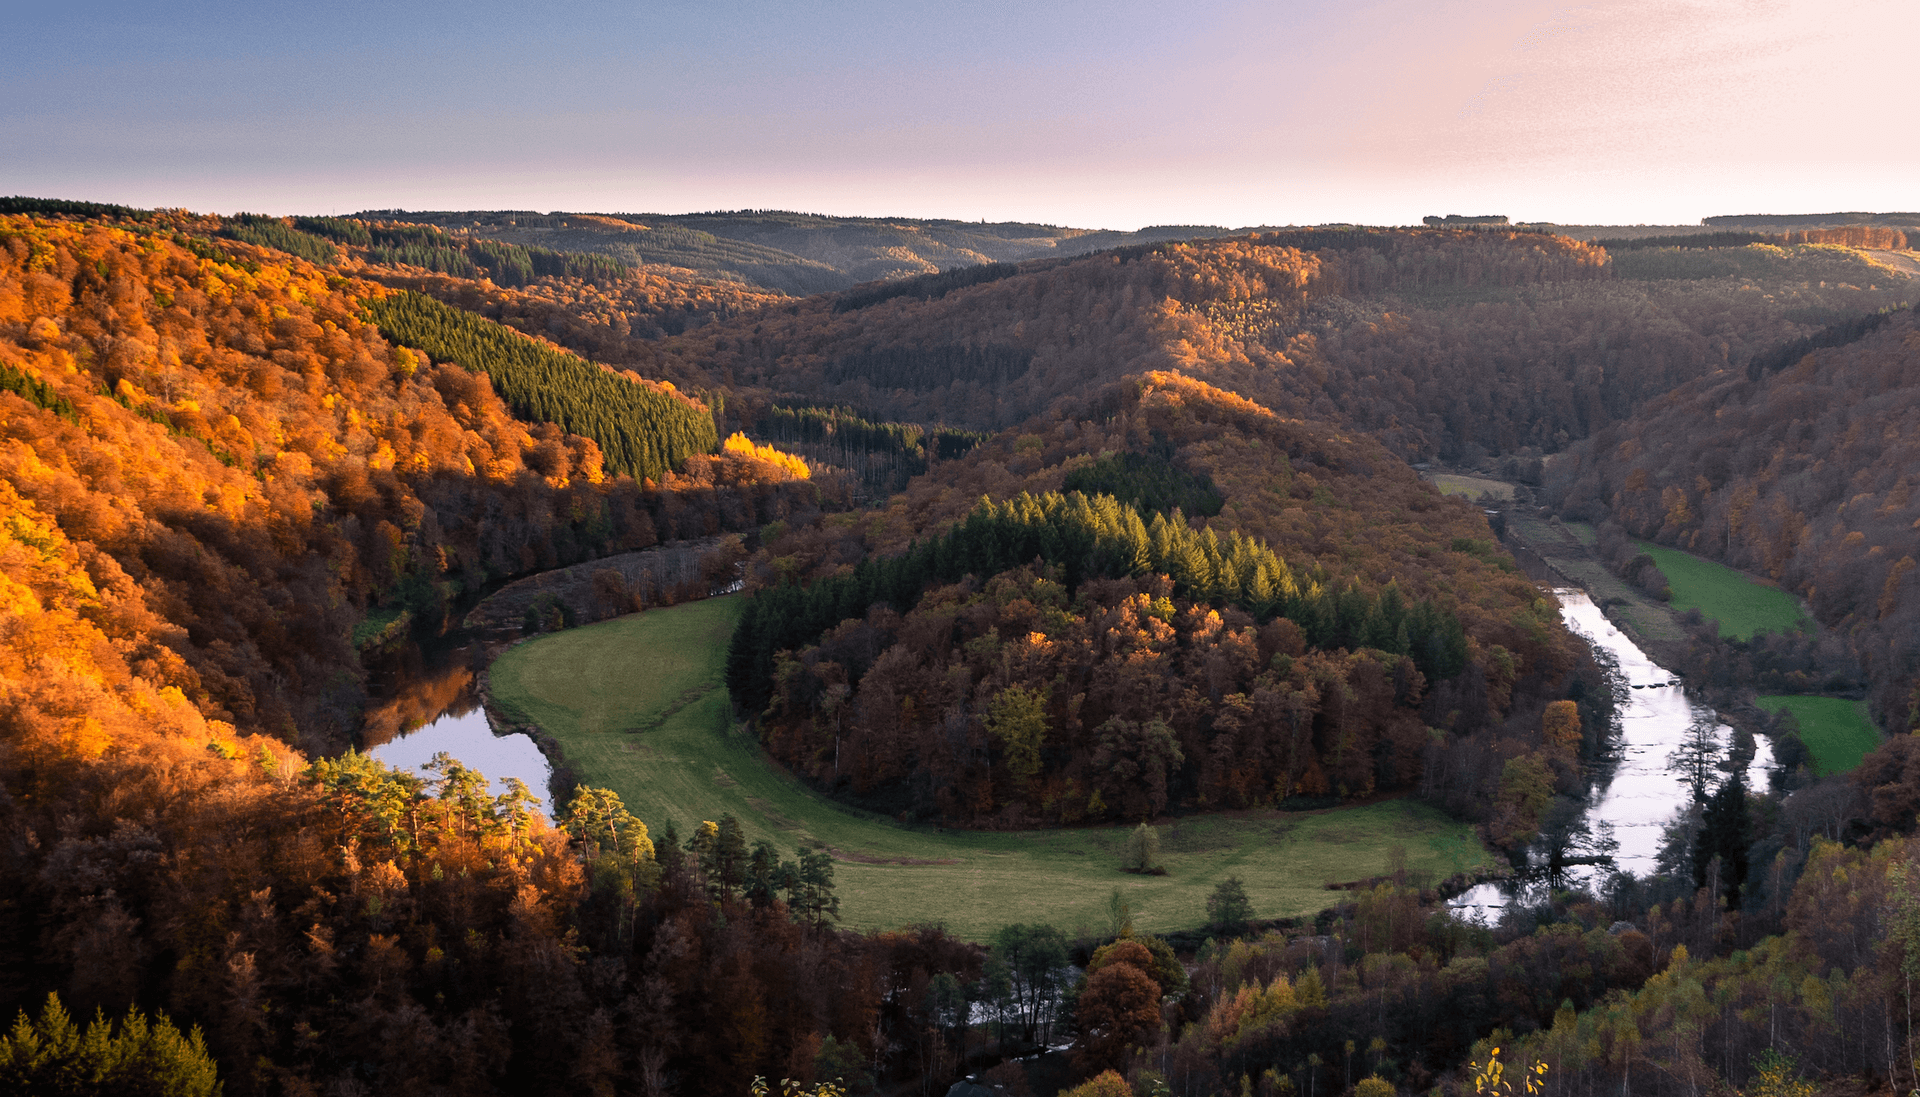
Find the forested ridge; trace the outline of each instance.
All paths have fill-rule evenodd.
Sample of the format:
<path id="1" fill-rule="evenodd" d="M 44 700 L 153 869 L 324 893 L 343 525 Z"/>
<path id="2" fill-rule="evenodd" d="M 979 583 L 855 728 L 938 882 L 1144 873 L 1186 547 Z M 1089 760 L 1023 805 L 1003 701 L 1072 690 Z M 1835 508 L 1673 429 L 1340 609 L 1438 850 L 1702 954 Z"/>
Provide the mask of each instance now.
<path id="1" fill-rule="evenodd" d="M 484 376 L 388 344 L 358 314 L 382 289 L 338 280 L 304 264 L 208 257 L 175 242 L 173 235 L 14 219 L 7 224 L 8 309 L 19 328 L 7 346 L 9 465 L 15 484 L 145 591 L 138 599 L 182 631 L 154 655 L 161 666 L 184 660 L 182 688 L 206 707 L 308 746 L 342 745 L 361 674 L 347 640 L 354 619 L 377 604 L 404 607 L 426 616 L 494 579 L 676 537 L 747 528 L 786 511 L 784 473 L 738 454 L 688 458 L 659 493 L 607 472 L 598 444 L 555 427 L 515 421 Z M 681 399 L 659 395 L 709 433 L 712 419 Z"/>
<path id="2" fill-rule="evenodd" d="M 730 387 L 804 392 L 871 418 L 1003 430 L 1126 373 L 1176 368 L 1280 412 L 1372 432 L 1405 460 L 1473 461 L 1490 454 L 1541 456 L 1558 451 L 1671 389 L 1858 313 L 1912 302 L 1911 278 L 1841 245 L 1641 249 L 1614 256 L 1595 246 L 1535 232 L 1329 229 L 1273 232 L 1231 239 L 1122 248 L 1081 259 L 1036 262 L 977 284 L 922 290 L 912 280 L 882 287 L 889 296 L 855 310 L 813 301 L 717 323 L 646 348 L 635 358 L 651 376 L 678 376 L 696 363 Z M 993 349 L 994 359 L 967 360 L 948 348 Z M 964 272 L 928 277 L 939 288 Z"/>
<path id="3" fill-rule="evenodd" d="M 1920 579 L 1913 576 L 1920 501 L 1915 495 L 1920 423 L 1920 334 L 1912 309 L 1870 315 L 1756 359 L 1748 369 L 1729 370 L 1681 388 L 1555 461 L 1548 480 L 1552 499 L 1567 516 L 1617 522 L 1635 536 L 1686 549 L 1770 578 L 1807 599 L 1817 619 L 1842 635 L 1874 683 L 1873 706 L 1883 727 L 1920 728 Z"/>

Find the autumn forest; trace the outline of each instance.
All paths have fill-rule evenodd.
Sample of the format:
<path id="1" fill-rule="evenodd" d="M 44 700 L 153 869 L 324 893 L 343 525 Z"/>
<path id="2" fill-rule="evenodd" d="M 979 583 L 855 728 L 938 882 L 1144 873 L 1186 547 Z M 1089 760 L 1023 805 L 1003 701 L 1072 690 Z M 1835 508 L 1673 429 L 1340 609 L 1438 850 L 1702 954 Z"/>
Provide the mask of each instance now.
<path id="1" fill-rule="evenodd" d="M 1920 216 L 1703 223 L 1653 235 L 1432 216 L 1425 227 L 1075 229 L 745 211 L 676 216 L 469 211 L 281 217 L 0 198 L 0 1022 L 0 1088 L 26 1093 L 730 1095 L 785 1078 L 797 1092 L 974 1097 L 1391 1097 L 1392 1093 L 1729 1094 L 1894 1093 L 1919 1087 L 1920 818 Z M 1011 843 L 1034 834 L 1116 835 L 1108 919 L 1073 923 L 1038 900 L 987 935 L 861 919 L 848 865 L 940 866 L 805 840 L 802 819 L 769 841 L 736 816 L 678 821 L 535 726 L 554 778 L 546 788 L 483 774 L 455 753 L 408 770 L 368 752 L 447 707 L 400 697 L 422 665 L 462 652 L 454 683 L 505 725 L 485 664 L 598 622 L 712 597 L 739 606 L 719 663 L 720 727 L 802 803 L 909 835 Z M 1576 585 L 1625 625 L 1709 719 L 1672 764 L 1692 777 L 1645 871 L 1616 871 L 1617 842 L 1584 814 L 1616 772 L 1630 687 L 1617 658 L 1566 623 L 1554 590 Z M 1348 846 L 1314 909 L 1279 911 L 1236 874 L 1192 881 L 1205 904 L 1139 929 L 1122 887 L 1181 869 L 1191 823 L 1224 819 L 1280 840 L 1311 818 Z M 1363 848 L 1341 815 L 1386 803 L 1434 813 L 1472 845 L 1450 875 L 1410 867 L 1403 842 Z M 1797 606 L 1797 624 L 1742 634 L 1695 608 L 1667 550 Z M 1850 708 L 1871 740 L 1839 767 L 1799 698 Z M 1448 905 L 1489 880 L 1512 896 L 1489 918 Z M 681 764 L 626 725 L 614 732 L 643 767 Z M 1590 584 L 1553 553 L 1597 560 Z"/>

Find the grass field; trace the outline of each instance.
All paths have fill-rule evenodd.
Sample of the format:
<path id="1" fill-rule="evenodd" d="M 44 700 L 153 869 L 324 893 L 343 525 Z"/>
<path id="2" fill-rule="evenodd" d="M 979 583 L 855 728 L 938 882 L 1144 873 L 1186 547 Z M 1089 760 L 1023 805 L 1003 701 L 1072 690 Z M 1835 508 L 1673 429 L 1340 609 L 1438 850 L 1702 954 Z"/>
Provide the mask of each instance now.
<path id="1" fill-rule="evenodd" d="M 1442 473 L 1433 475 L 1429 478 L 1443 494 L 1464 496 L 1475 500 L 1485 495 L 1503 501 L 1512 501 L 1514 494 L 1513 486 L 1508 482 L 1459 474 Z"/>
<path id="2" fill-rule="evenodd" d="M 1797 695 L 1770 695 L 1756 697 L 1756 704 L 1771 713 L 1784 709 L 1792 711 L 1800 726 L 1800 735 L 1812 755 L 1817 776 L 1850 771 L 1859 764 L 1864 755 L 1880 745 L 1881 735 L 1868 716 L 1865 702 L 1840 698 Z"/>
<path id="3" fill-rule="evenodd" d="M 557 633 L 514 647 L 492 665 L 491 688 L 496 704 L 553 735 L 584 781 L 614 790 L 657 834 L 670 818 L 684 837 L 699 820 L 735 814 L 751 841 L 765 837 L 787 851 L 803 844 L 833 850 L 844 924 L 864 930 L 939 921 L 964 938 L 982 940 L 1005 923 L 1047 921 L 1068 931 L 1104 929 L 1106 900 L 1116 886 L 1131 903 L 1139 929 L 1160 932 L 1196 927 L 1205 921 L 1205 898 L 1229 874 L 1241 877 L 1260 918 L 1311 914 L 1337 898 L 1323 886 L 1384 873 L 1394 846 L 1403 847 L 1409 869 L 1444 876 L 1481 865 L 1488 857 L 1468 827 L 1412 801 L 1392 801 L 1315 813 L 1239 812 L 1182 819 L 1161 828 L 1166 877 L 1122 874 L 1117 867 L 1128 827 L 1022 832 L 983 832 L 909 828 L 831 803 L 773 766 L 751 736 L 733 729 L 721 675 L 726 644 L 742 600 L 725 596 Z"/>
<path id="4" fill-rule="evenodd" d="M 1669 581 L 1673 595 L 1671 604 L 1678 613 L 1697 607 L 1703 615 L 1717 621 L 1722 637 L 1747 640 L 1757 631 L 1785 632 L 1795 629 L 1806 619 L 1797 601 L 1785 591 L 1757 583 L 1741 571 L 1677 550 L 1641 542 L 1638 548 L 1652 556 Z"/>

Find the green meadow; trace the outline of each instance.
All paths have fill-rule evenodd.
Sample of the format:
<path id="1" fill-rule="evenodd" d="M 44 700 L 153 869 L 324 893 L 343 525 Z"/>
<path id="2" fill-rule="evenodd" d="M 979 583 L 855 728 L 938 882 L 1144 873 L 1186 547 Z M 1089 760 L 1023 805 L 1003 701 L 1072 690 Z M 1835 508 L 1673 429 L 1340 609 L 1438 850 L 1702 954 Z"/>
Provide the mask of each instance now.
<path id="1" fill-rule="evenodd" d="M 1759 631 L 1785 632 L 1798 628 L 1806 618 L 1795 598 L 1783 590 L 1757 582 L 1745 573 L 1682 551 L 1642 542 L 1637 547 L 1651 556 L 1669 581 L 1672 592 L 1671 606 L 1678 612 L 1696 608 L 1705 616 L 1717 622 L 1721 637 L 1746 640 Z"/>
<path id="2" fill-rule="evenodd" d="M 1509 482 L 1460 474 L 1442 473 L 1433 475 L 1429 478 L 1443 494 L 1464 496 L 1470 499 L 1477 499 L 1484 495 L 1503 501 L 1511 501 L 1514 496 L 1513 486 Z"/>
<path id="3" fill-rule="evenodd" d="M 864 930 L 938 921 L 967 939 L 982 940 L 1005 923 L 1046 921 L 1068 930 L 1104 931 L 1110 892 L 1119 887 L 1143 931 L 1168 932 L 1203 925 L 1206 897 L 1225 876 L 1239 876 L 1261 918 L 1312 914 L 1336 899 L 1325 885 L 1382 875 L 1399 853 L 1410 870 L 1440 877 L 1479 866 L 1489 857 L 1467 826 L 1413 801 L 1392 801 L 1312 813 L 1243 811 L 1177 819 L 1160 827 L 1166 876 L 1134 876 L 1118 870 L 1129 827 L 1103 827 L 1021 832 L 962 831 L 906 826 L 834 803 L 816 794 L 772 763 L 752 736 L 733 725 L 722 677 L 724 654 L 742 599 L 733 595 L 656 610 L 549 635 L 514 647 L 492 664 L 491 696 L 510 716 L 540 726 L 557 740 L 583 782 L 612 789 L 658 835 L 670 819 L 684 838 L 699 821 L 734 814 L 752 841 L 765 837 L 786 851 L 804 846 L 832 851 L 844 925 Z"/>
<path id="4" fill-rule="evenodd" d="M 1813 757 L 1816 775 L 1843 773 L 1854 769 L 1866 754 L 1880 745 L 1881 735 L 1869 717 L 1865 701 L 1831 697 L 1797 695 L 1770 695 L 1756 697 L 1756 704 L 1770 712 L 1791 710 L 1799 724 L 1801 738 Z"/>

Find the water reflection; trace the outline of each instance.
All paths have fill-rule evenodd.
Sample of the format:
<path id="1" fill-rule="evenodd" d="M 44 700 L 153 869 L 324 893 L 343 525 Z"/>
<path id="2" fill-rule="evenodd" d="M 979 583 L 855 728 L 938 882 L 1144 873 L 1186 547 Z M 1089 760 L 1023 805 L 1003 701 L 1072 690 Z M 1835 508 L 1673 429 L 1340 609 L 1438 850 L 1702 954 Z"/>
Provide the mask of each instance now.
<path id="1" fill-rule="evenodd" d="M 1609 833 L 1617 845 L 1613 865 L 1643 878 L 1655 872 L 1664 827 L 1691 798 L 1687 779 L 1670 765 L 1674 754 L 1688 741 L 1690 729 L 1703 720 L 1717 746 L 1723 749 L 1731 743 L 1733 731 L 1707 707 L 1691 700 L 1670 671 L 1654 662 L 1617 628 L 1584 592 L 1576 589 L 1555 590 L 1565 623 L 1615 659 L 1627 689 L 1617 712 L 1619 723 L 1613 759 L 1599 771 L 1589 791 L 1584 821 L 1595 834 Z M 1455 908 L 1476 909 L 1491 920 L 1527 884 L 1485 884 L 1470 890 L 1452 901 Z M 1746 775 L 1749 789 L 1764 789 L 1773 760 L 1770 741 L 1760 737 Z M 1603 865 L 1571 867 L 1561 878 L 1561 886 L 1585 884 L 1596 889 L 1614 869 Z"/>
<path id="2" fill-rule="evenodd" d="M 489 778 L 492 795 L 506 792 L 504 777 L 519 777 L 535 795 L 545 801 L 550 770 L 547 761 L 530 738 L 523 734 L 494 736 L 483 710 L 475 706 L 463 712 L 445 714 L 423 727 L 397 737 L 369 751 L 376 758 L 390 766 L 417 771 L 437 753 L 444 751 Z"/>
<path id="3" fill-rule="evenodd" d="M 486 666 L 487 654 L 479 645 L 446 645 L 426 652 L 414 647 L 398 655 L 380 676 L 382 696 L 370 706 L 362 725 L 363 750 L 386 764 L 415 772 L 442 750 L 488 778 L 493 795 L 505 793 L 504 778 L 517 776 L 543 801 L 548 797 L 550 766 L 533 741 L 524 734 L 495 735 L 480 704 L 476 675 Z"/>

